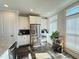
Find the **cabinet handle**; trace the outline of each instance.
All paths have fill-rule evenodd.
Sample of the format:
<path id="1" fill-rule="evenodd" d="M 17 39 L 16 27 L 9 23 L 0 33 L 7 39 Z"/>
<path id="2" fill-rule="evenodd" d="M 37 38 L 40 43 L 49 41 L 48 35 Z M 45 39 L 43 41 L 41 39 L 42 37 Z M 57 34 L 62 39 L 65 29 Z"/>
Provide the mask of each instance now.
<path id="1" fill-rule="evenodd" d="M 11 37 L 14 37 L 14 35 L 11 35 Z"/>

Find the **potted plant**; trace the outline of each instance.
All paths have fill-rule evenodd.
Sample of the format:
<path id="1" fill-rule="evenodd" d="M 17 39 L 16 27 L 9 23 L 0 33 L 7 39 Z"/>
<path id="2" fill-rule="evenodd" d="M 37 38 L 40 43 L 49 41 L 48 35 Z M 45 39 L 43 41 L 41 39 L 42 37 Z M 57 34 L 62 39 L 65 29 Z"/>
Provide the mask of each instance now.
<path id="1" fill-rule="evenodd" d="M 59 37 L 59 32 L 57 31 L 53 32 L 52 31 L 51 39 L 53 42 L 54 43 Z"/>

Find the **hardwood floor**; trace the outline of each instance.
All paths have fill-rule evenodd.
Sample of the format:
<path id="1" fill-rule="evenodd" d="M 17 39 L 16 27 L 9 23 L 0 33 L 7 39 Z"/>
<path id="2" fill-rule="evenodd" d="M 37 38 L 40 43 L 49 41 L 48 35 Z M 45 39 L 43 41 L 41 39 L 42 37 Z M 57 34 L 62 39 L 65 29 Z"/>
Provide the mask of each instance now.
<path id="1" fill-rule="evenodd" d="M 49 53 L 52 58 L 50 59 L 55 59 L 56 58 L 57 59 L 76 59 L 74 58 L 68 54 L 66 53 L 60 53 L 62 54 L 55 53 L 51 50 L 53 49 L 49 47 L 43 47 L 41 46 L 36 48 L 32 48 L 34 47 L 30 45 L 24 45 L 26 46 L 22 46 L 18 48 L 17 49 L 17 53 L 16 51 L 17 55 L 17 59 L 30 59 L 28 58 L 29 52 L 31 54 L 32 58 L 32 59 L 36 59 L 36 58 L 35 54 L 38 53 Z M 54 57 L 55 57 L 55 58 L 54 58 Z"/>
<path id="2" fill-rule="evenodd" d="M 16 52 L 17 58 L 18 59 L 23 59 L 27 58 L 28 59 L 28 54 L 31 53 L 32 57 L 32 59 L 37 59 L 35 57 L 35 53 L 33 48 L 32 45 L 26 45 L 24 46 L 20 46 L 19 49 L 18 47 Z"/>

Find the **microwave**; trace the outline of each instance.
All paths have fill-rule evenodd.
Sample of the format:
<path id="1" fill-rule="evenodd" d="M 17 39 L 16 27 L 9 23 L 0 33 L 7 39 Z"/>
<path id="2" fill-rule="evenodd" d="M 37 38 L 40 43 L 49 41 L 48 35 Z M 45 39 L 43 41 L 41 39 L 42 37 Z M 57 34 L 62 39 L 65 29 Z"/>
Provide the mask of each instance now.
<path id="1" fill-rule="evenodd" d="M 25 29 L 20 29 L 19 31 L 19 35 L 30 35 L 30 30 L 28 29 L 29 30 Z"/>

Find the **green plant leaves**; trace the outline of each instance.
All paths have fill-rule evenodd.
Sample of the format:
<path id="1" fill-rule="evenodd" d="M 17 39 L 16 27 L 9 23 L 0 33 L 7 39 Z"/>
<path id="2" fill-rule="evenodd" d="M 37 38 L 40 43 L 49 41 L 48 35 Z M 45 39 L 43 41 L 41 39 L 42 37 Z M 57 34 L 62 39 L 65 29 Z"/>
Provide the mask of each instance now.
<path id="1" fill-rule="evenodd" d="M 58 37 L 59 39 L 59 33 L 60 32 L 56 31 L 51 33 L 53 34 L 50 36 L 53 41 L 55 41 Z"/>

